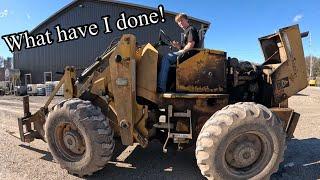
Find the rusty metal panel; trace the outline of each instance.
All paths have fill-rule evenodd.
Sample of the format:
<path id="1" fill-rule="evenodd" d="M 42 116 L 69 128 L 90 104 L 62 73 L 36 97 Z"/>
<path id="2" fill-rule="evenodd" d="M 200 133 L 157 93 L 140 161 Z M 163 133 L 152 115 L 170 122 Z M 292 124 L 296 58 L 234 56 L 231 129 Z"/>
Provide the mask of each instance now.
<path id="1" fill-rule="evenodd" d="M 288 98 L 303 89 L 308 86 L 306 67 L 301 37 L 298 25 L 292 26 L 280 29 L 278 33 L 268 36 L 259 39 L 261 44 L 262 49 L 266 59 L 265 65 L 272 67 L 271 77 L 275 102 L 278 103 Z"/>
<path id="2" fill-rule="evenodd" d="M 201 50 L 199 53 L 188 59 L 182 63 L 177 65 L 176 76 L 176 88 L 177 92 L 191 92 L 214 93 L 221 93 L 226 92 L 226 53 L 220 51 L 208 50 Z"/>
<path id="3" fill-rule="evenodd" d="M 141 58 L 137 60 L 137 95 L 140 96 L 145 97 L 150 100 L 154 101 L 152 97 L 156 95 L 157 81 L 157 70 L 158 52 L 151 44 L 147 44 L 143 49 L 141 53 Z"/>
<path id="4" fill-rule="evenodd" d="M 308 86 L 307 80 L 307 76 L 305 60 L 302 43 L 299 28 L 298 26 L 293 26 L 286 28 L 280 30 L 280 34 L 282 41 L 284 45 L 287 56 L 287 61 L 288 65 L 281 67 L 272 74 L 273 83 L 277 83 L 274 87 L 274 91 L 276 95 L 275 99 L 286 99 L 283 96 L 289 97 L 293 95 Z"/>

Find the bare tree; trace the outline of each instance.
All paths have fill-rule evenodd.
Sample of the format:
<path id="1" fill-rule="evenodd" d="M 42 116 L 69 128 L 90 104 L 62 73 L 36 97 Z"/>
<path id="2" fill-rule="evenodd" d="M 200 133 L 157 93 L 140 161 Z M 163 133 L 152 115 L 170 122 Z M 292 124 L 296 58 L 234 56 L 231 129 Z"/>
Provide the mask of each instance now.
<path id="1" fill-rule="evenodd" d="M 316 77 L 320 77 L 320 58 L 318 57 L 312 56 L 313 62 L 312 66 L 313 76 Z M 306 58 L 305 56 L 307 68 L 307 72 L 310 72 L 310 58 L 311 60 L 310 56 L 307 56 Z"/>

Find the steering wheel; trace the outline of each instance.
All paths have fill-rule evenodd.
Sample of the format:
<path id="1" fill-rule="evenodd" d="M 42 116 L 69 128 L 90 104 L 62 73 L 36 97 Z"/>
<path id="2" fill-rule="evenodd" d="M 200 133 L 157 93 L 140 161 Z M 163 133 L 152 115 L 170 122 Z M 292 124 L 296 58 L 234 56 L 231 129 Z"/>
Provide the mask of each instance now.
<path id="1" fill-rule="evenodd" d="M 160 33 L 159 38 L 164 37 L 165 39 L 165 41 L 169 42 L 171 45 L 172 39 L 161 29 L 160 28 Z M 162 36 L 161 37 L 161 35 L 162 35 Z"/>
<path id="2" fill-rule="evenodd" d="M 155 44 L 155 47 L 164 46 L 171 46 L 172 39 L 161 29 L 160 28 L 159 35 L 158 43 Z"/>

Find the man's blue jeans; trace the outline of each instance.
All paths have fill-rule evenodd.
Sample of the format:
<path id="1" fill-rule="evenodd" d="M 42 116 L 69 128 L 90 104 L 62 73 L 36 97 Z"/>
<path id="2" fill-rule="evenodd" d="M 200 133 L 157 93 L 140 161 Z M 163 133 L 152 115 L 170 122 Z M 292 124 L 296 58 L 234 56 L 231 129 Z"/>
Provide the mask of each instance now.
<path id="1" fill-rule="evenodd" d="M 166 92 L 166 87 L 170 65 L 175 64 L 177 60 L 178 54 L 177 56 L 176 52 L 172 52 L 174 53 L 169 53 L 165 56 L 162 58 L 160 72 L 158 76 L 158 82 L 157 87 L 158 85 L 158 90 L 161 92 Z"/>

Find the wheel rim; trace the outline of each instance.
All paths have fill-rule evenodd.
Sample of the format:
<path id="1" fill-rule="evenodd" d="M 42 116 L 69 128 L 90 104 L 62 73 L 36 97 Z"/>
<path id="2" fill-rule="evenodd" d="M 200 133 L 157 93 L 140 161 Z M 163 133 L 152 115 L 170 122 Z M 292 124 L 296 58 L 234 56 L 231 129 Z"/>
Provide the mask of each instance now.
<path id="1" fill-rule="evenodd" d="M 66 123 L 60 123 L 57 127 L 55 131 L 55 140 L 57 148 L 60 152 L 64 159 L 68 160 L 73 162 L 78 161 L 82 158 L 84 154 L 86 149 L 84 139 L 77 127 L 73 124 L 64 122 Z"/>
<path id="2" fill-rule="evenodd" d="M 232 174 L 245 176 L 249 175 L 250 177 L 253 173 L 255 174 L 263 170 L 263 169 L 269 161 L 266 159 L 271 159 L 272 155 L 271 149 L 272 149 L 271 145 L 266 136 L 259 132 L 246 132 L 234 138 L 229 144 L 226 149 L 225 154 L 225 164 L 227 168 Z"/>

